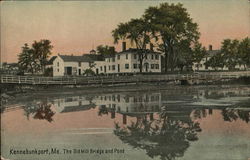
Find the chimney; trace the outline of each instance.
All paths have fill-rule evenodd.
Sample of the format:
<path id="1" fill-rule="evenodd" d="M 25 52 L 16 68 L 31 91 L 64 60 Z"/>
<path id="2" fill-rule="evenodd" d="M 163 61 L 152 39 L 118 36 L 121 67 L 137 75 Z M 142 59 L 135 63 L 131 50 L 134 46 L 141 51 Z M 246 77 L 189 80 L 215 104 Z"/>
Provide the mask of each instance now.
<path id="1" fill-rule="evenodd" d="M 122 42 L 122 51 L 125 51 L 126 49 L 126 42 Z"/>
<path id="2" fill-rule="evenodd" d="M 150 45 L 150 50 L 153 51 L 154 46 L 151 42 Z"/>
<path id="3" fill-rule="evenodd" d="M 212 45 L 209 45 L 209 51 L 210 51 L 214 50 L 212 49 Z"/>

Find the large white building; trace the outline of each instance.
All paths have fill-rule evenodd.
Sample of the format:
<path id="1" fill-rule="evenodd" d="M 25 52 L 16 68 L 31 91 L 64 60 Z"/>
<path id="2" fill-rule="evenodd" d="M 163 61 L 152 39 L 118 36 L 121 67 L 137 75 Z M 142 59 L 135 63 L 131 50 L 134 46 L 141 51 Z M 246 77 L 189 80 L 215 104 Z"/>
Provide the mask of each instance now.
<path id="1" fill-rule="evenodd" d="M 53 64 L 53 76 L 78 75 L 83 75 L 86 69 L 90 69 L 97 74 L 113 74 L 140 73 L 140 65 L 139 56 L 136 49 L 131 49 L 126 50 L 126 48 L 123 44 L 123 51 L 112 55 L 104 55 L 106 56 L 97 55 L 93 49 L 90 54 L 85 54 L 81 56 L 65 55 L 59 55 L 54 59 Z M 151 73 L 161 73 L 161 56 L 159 52 L 154 52 L 151 48 L 151 50 L 146 49 L 145 52 L 147 52 L 142 64 L 142 72 Z"/>

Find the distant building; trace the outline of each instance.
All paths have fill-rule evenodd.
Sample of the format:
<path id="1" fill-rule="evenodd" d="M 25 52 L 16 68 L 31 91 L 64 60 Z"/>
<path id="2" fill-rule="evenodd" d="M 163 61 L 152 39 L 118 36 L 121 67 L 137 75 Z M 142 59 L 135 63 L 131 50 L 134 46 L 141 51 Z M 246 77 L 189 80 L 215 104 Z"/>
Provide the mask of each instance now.
<path id="1" fill-rule="evenodd" d="M 209 51 L 208 49 L 207 53 L 203 59 L 198 63 L 194 63 L 192 66 L 193 71 L 208 71 L 215 70 L 215 69 L 211 67 L 206 65 L 206 62 L 210 60 L 211 58 L 217 54 L 218 54 L 222 51 L 218 50 L 213 50 L 212 45 L 209 45 Z M 243 65 L 241 65 L 237 64 L 235 67 L 236 70 L 243 70 L 245 69 Z M 220 70 L 225 71 L 229 70 L 229 68 L 225 66 L 222 68 L 217 69 Z"/>
<path id="2" fill-rule="evenodd" d="M 3 62 L 5 63 L 1 63 L 0 68 L 0 73 L 3 74 L 18 74 L 19 70 L 18 65 L 18 63 L 11 63 Z"/>

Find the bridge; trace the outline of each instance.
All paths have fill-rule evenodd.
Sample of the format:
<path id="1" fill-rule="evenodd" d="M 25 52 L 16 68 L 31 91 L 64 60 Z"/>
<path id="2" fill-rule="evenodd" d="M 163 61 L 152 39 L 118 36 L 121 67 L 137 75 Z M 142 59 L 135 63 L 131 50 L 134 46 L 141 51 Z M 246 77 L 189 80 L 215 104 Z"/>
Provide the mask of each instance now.
<path id="1" fill-rule="evenodd" d="M 6 75 L 0 75 L 1 84 L 17 84 L 40 85 L 91 85 L 95 84 L 99 85 L 110 84 L 136 83 L 162 82 L 169 82 L 173 81 L 178 82 L 176 81 L 183 82 L 189 82 L 191 83 L 201 81 L 216 81 L 228 79 L 236 79 L 242 77 L 250 77 L 250 71 L 241 71 L 237 72 L 203 72 L 187 74 L 162 74 L 142 75 L 120 76 L 97 76 L 85 77 L 81 76 L 77 77 L 52 77 L 32 76 L 28 76 Z"/>

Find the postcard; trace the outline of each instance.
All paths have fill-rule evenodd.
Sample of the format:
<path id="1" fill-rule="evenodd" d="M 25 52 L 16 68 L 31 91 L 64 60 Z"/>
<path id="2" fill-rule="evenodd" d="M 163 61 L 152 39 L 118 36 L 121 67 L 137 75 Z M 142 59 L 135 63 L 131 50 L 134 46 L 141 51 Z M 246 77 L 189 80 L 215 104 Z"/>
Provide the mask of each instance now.
<path id="1" fill-rule="evenodd" d="M 1 160 L 250 160 L 250 23 L 249 15 L 250 7 L 250 0 L 110 0 L 90 1 L 86 0 L 44 1 L 5 0 L 0 2 L 1 48 L 0 64 L 1 114 Z"/>

